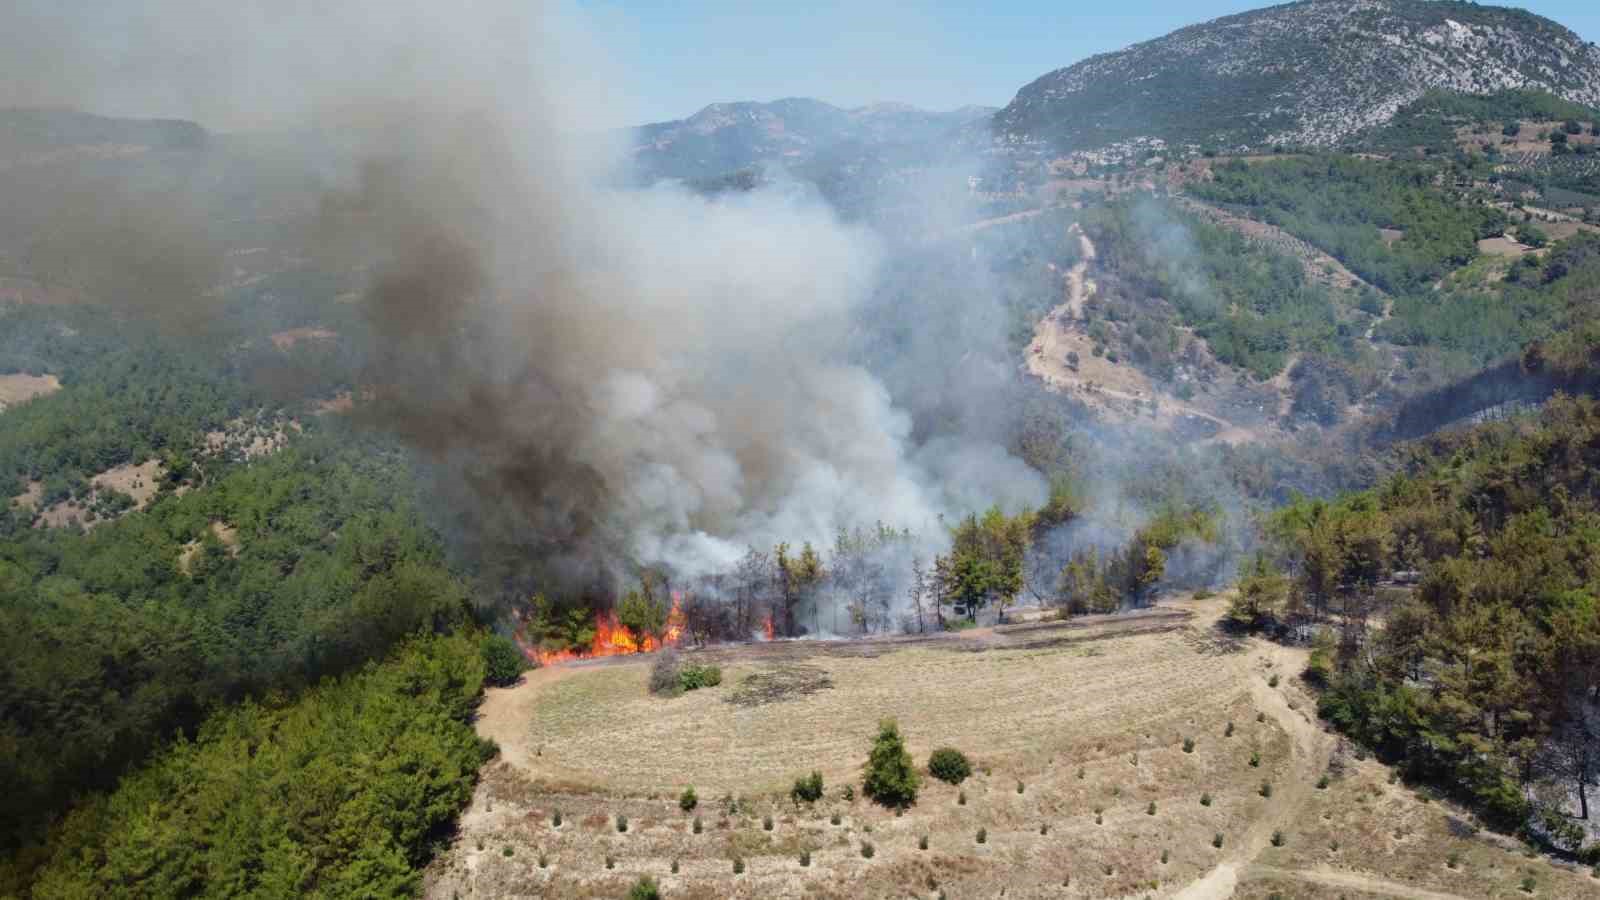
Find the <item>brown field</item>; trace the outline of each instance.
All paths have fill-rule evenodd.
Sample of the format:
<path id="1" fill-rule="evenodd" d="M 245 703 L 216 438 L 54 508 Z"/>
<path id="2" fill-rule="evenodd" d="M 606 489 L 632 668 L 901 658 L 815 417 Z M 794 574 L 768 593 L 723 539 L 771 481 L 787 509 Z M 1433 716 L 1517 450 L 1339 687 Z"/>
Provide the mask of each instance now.
<path id="1" fill-rule="evenodd" d="M 515 688 L 489 691 L 478 729 L 501 744 L 502 757 L 487 768 L 453 845 L 427 873 L 427 897 L 621 897 L 642 874 L 657 878 L 666 897 L 983 897 L 1398 897 L 1428 900 L 1516 896 L 1527 869 L 1537 874 L 1537 897 L 1594 897 L 1600 881 L 1522 855 L 1505 839 L 1471 831 L 1465 813 L 1388 781 L 1383 765 L 1355 757 L 1309 715 L 1314 703 L 1297 680 L 1305 651 L 1228 637 L 1213 627 L 1222 601 L 1179 601 L 1136 616 L 1012 626 L 933 638 L 748 645 L 687 654 L 723 665 L 724 684 L 671 699 L 652 698 L 644 688 L 650 657 L 624 657 L 534 671 Z M 879 717 L 896 717 L 920 766 L 933 747 L 949 743 L 969 753 L 978 771 L 960 789 L 926 778 L 916 806 L 899 816 L 859 797 L 859 771 Z M 814 808 L 787 799 L 788 783 L 813 768 L 824 773 L 828 793 Z M 694 815 L 680 811 L 675 798 L 690 783 L 701 798 Z M 1326 790 L 1315 785 L 1336 756 L 1340 766 Z M 853 781 L 858 796 L 844 800 L 842 788 Z"/>
<path id="2" fill-rule="evenodd" d="M 60 390 L 61 386 L 59 379 L 54 374 L 40 375 L 18 374 L 0 375 L 0 413 L 8 408 L 41 396 L 45 396 Z"/>

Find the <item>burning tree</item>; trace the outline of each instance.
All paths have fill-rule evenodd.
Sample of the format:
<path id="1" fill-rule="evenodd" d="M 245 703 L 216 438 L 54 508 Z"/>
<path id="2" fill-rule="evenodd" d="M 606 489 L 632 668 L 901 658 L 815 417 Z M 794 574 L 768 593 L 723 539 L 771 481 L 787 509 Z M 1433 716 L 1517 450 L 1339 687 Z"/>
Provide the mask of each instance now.
<path id="1" fill-rule="evenodd" d="M 810 543 L 806 541 L 798 557 L 790 556 L 788 544 L 780 543 L 775 550 L 779 591 L 784 619 L 784 634 L 791 637 L 799 635 L 798 612 L 806 602 L 813 602 L 816 589 L 824 575 L 820 557 Z"/>

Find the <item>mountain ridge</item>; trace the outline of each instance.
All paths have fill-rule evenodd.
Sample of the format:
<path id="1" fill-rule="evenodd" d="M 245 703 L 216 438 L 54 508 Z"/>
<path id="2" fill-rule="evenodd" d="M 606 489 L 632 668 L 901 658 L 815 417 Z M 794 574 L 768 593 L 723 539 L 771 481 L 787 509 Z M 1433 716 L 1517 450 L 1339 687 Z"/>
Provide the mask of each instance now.
<path id="1" fill-rule="evenodd" d="M 1028 84 L 993 119 L 999 145 L 1055 151 L 1085 150 L 1147 136 L 1172 143 L 1242 150 L 1278 144 L 1332 147 L 1365 129 L 1388 122 L 1398 110 L 1433 89 L 1478 94 L 1533 87 L 1588 106 L 1600 105 L 1600 49 L 1560 24 L 1519 9 L 1423 0 L 1303 0 L 1211 20 L 1050 72 Z"/>
<path id="2" fill-rule="evenodd" d="M 768 102 L 738 101 L 709 104 L 687 118 L 647 124 L 627 130 L 633 140 L 633 160 L 642 178 L 706 178 L 753 166 L 782 162 L 790 164 L 806 163 L 833 149 L 855 145 L 862 149 L 925 144 L 993 115 L 995 107 L 966 106 L 946 111 L 929 111 L 904 103 L 882 102 L 848 109 L 811 98 L 791 97 Z"/>

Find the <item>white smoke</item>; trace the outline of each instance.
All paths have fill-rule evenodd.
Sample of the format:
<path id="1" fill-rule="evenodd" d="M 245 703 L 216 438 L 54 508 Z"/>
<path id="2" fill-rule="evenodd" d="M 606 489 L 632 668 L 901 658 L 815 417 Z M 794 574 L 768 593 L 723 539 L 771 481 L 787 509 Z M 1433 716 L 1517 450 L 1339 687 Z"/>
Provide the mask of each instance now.
<path id="1" fill-rule="evenodd" d="M 379 342 L 371 372 L 372 417 L 438 461 L 474 528 L 510 530 L 543 553 L 568 558 L 583 577 L 645 563 L 693 576 L 729 567 L 748 545 L 827 540 L 840 529 L 884 522 L 941 539 L 938 520 L 1001 500 L 1013 506 L 1044 500 L 1043 479 L 988 438 L 956 434 L 921 440 L 883 382 L 846 356 L 855 319 L 880 273 L 881 242 L 802 193 L 775 189 L 711 202 L 671 187 L 629 192 L 605 186 L 624 149 L 591 130 L 598 105 L 625 102 L 626 86 L 605 81 L 609 66 L 564 8 L 525 0 L 285 2 L 98 4 L 25 1 L 5 50 L 45 40 L 67 64 L 9 83 L 10 101 L 70 103 L 116 114 L 195 116 L 204 124 L 317 133 L 345 150 L 321 169 L 329 192 L 317 239 L 329 256 L 372 275 L 365 305 Z"/>

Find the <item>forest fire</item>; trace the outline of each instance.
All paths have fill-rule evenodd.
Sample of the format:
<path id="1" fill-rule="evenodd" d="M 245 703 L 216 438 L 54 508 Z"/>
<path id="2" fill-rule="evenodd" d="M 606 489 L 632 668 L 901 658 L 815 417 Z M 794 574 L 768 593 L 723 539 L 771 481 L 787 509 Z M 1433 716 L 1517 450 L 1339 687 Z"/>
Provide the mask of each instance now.
<path id="1" fill-rule="evenodd" d="M 531 646 L 519 635 L 518 641 L 525 655 L 541 666 L 545 666 L 582 659 L 655 652 L 663 647 L 677 647 L 684 631 L 685 618 L 682 609 L 682 598 L 680 592 L 672 592 L 672 606 L 667 615 L 660 639 L 648 634 L 636 635 L 633 630 L 619 622 L 613 610 L 603 610 L 596 613 L 593 638 L 586 649 L 567 648 L 553 651 Z"/>

